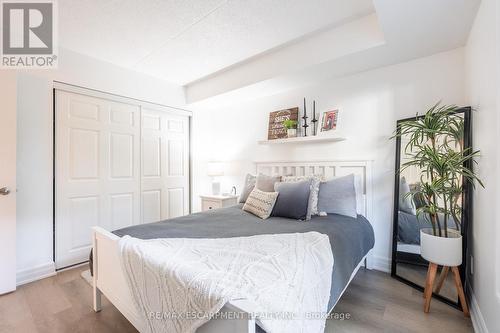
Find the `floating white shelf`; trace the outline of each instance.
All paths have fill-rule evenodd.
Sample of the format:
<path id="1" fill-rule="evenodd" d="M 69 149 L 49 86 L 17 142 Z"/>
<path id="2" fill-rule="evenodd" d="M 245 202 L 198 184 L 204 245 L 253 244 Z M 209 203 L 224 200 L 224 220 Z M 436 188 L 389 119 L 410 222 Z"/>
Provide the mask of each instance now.
<path id="1" fill-rule="evenodd" d="M 334 142 L 343 141 L 347 139 L 345 137 L 327 136 L 308 136 L 306 137 L 301 137 L 289 138 L 269 140 L 261 140 L 257 143 L 263 145 L 278 144 L 295 144 L 307 143 L 330 142 Z"/>

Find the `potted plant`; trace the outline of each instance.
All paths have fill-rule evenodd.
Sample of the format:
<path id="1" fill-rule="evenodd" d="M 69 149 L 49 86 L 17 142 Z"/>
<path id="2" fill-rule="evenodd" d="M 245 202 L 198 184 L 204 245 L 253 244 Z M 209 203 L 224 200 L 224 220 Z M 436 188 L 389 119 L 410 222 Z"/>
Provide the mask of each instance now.
<path id="1" fill-rule="evenodd" d="M 418 189 L 408 195 L 423 199 L 423 204 L 417 211 L 417 215 L 423 215 L 432 227 L 427 229 L 421 229 L 420 233 L 421 239 L 420 243 L 421 257 L 434 264 L 452 267 L 460 266 L 462 262 L 461 201 L 464 191 L 464 184 L 467 183 L 474 187 L 476 182 L 484 187 L 482 182 L 469 166 L 473 165 L 479 152 L 463 146 L 464 120 L 457 112 L 459 108 L 455 106 L 442 106 L 438 103 L 426 112 L 424 116 L 400 123 L 395 136 L 405 137 L 408 141 L 404 148 L 408 161 L 402 164 L 399 173 L 410 167 L 416 167 L 420 174 L 420 185 Z"/>
<path id="2" fill-rule="evenodd" d="M 288 119 L 283 121 L 283 125 L 287 130 L 287 134 L 288 138 L 296 137 L 297 135 L 297 126 L 298 122 L 296 120 Z"/>

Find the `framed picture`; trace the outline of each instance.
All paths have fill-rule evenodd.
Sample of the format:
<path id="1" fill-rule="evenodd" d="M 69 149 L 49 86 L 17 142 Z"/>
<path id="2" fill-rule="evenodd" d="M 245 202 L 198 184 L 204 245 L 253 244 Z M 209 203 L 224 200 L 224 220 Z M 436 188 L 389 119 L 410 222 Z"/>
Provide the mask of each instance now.
<path id="1" fill-rule="evenodd" d="M 298 110 L 299 112 L 298 106 L 294 108 L 287 109 L 271 112 L 269 115 L 268 138 L 268 140 L 271 140 L 285 138 L 287 137 L 287 130 L 282 123 L 286 120 L 293 120 L 298 121 Z"/>
<path id="2" fill-rule="evenodd" d="M 333 111 L 329 111 L 323 112 L 323 114 L 321 126 L 321 132 L 329 131 L 332 130 L 336 130 L 337 127 L 339 110 L 331 110 Z"/>

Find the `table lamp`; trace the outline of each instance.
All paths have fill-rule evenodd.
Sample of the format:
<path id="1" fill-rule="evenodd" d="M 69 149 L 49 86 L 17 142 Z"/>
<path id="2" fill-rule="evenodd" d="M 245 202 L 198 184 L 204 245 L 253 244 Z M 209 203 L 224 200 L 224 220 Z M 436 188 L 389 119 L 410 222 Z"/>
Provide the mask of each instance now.
<path id="1" fill-rule="evenodd" d="M 224 171 L 223 164 L 220 162 L 209 162 L 208 165 L 208 170 L 207 175 L 211 177 L 212 177 L 212 194 L 215 195 L 220 195 L 221 190 L 220 186 L 220 182 L 216 181 L 216 177 L 219 177 L 224 175 Z"/>

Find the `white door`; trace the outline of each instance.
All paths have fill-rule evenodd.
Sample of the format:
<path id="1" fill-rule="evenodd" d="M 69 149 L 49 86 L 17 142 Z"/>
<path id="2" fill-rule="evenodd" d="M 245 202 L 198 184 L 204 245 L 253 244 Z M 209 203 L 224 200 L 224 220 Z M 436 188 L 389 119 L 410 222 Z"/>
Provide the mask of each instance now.
<path id="1" fill-rule="evenodd" d="M 3 70 L 0 76 L 0 295 L 15 290 L 16 286 L 16 191 L 16 114 L 17 84 L 15 72 Z"/>
<path id="2" fill-rule="evenodd" d="M 142 203 L 142 223 L 148 223 L 189 214 L 189 117 L 170 113 L 165 109 L 160 111 L 146 108 L 142 108 L 142 126 L 142 175 L 141 179 Z"/>
<path id="3" fill-rule="evenodd" d="M 100 226 L 108 230 L 113 230 L 140 223 L 140 106 L 56 90 L 56 240 L 56 267 L 61 268 L 88 260 L 91 243 L 91 226 Z"/>

